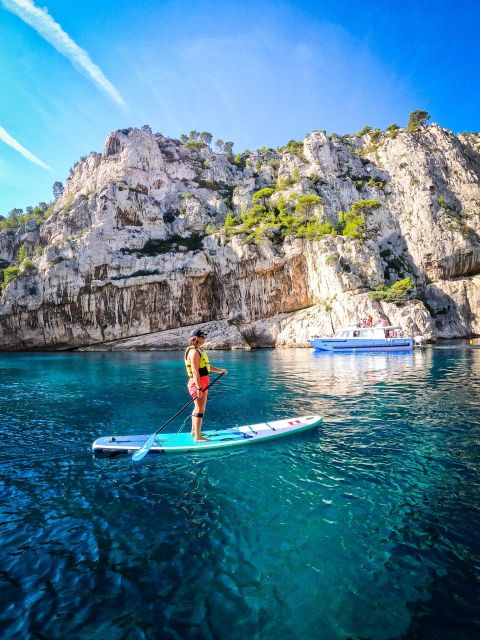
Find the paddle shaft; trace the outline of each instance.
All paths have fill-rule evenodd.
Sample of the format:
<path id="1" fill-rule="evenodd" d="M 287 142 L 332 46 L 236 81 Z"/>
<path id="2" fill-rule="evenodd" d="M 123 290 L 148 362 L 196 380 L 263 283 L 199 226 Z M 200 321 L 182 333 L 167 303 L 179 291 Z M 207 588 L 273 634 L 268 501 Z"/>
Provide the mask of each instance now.
<path id="1" fill-rule="evenodd" d="M 195 402 L 195 398 L 183 406 L 180 410 L 158 429 L 157 431 L 150 435 L 142 447 L 133 453 L 132 460 L 137 462 L 143 459 L 148 453 L 155 441 L 156 435 L 159 433 L 167 426 L 183 411 L 190 405 Z M 221 373 L 219 376 L 208 385 L 201 391 L 205 391 L 215 384 L 225 373 Z"/>
<path id="2" fill-rule="evenodd" d="M 195 398 L 186 404 L 173 416 L 156 431 L 154 435 L 156 435 L 159 433 L 167 426 L 181 413 L 192 404 L 195 402 Z M 208 385 L 201 391 L 203 392 L 211 387 L 225 374 L 223 372 L 218 376 Z"/>

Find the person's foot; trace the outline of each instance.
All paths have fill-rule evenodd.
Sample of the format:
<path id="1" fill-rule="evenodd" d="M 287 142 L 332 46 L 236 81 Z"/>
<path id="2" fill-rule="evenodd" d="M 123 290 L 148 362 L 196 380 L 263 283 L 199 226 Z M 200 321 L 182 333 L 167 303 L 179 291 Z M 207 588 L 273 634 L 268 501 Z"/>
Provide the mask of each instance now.
<path id="1" fill-rule="evenodd" d="M 194 437 L 194 441 L 197 442 L 208 442 L 208 438 L 207 438 L 202 435 L 201 435 L 197 437 Z"/>

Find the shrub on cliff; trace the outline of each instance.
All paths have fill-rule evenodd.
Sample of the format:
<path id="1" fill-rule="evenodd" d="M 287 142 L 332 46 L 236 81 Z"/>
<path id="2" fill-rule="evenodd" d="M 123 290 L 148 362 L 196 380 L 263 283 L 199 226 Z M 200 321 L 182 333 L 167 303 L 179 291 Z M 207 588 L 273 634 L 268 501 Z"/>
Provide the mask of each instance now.
<path id="1" fill-rule="evenodd" d="M 186 149 L 198 151 L 201 150 L 206 147 L 206 143 L 200 140 L 188 140 L 183 143 L 183 145 Z"/>
<path id="2" fill-rule="evenodd" d="M 322 221 L 314 216 L 315 210 L 322 202 L 322 198 L 313 194 L 306 194 L 299 197 L 293 193 L 287 201 L 282 195 L 274 205 L 270 200 L 273 189 L 265 188 L 255 193 L 252 199 L 257 202 L 249 210 L 243 210 L 239 218 L 234 218 L 233 214 L 228 213 L 224 225 L 227 237 L 244 233 L 248 235 L 245 242 L 253 242 L 257 243 L 267 238 L 272 238 L 276 241 L 284 239 L 289 236 L 311 240 L 318 240 L 327 235 L 341 235 L 348 236 L 361 241 L 366 238 L 366 214 L 381 205 L 377 200 L 361 200 L 353 204 L 349 212 L 339 212 L 339 220 L 337 228 L 329 221 Z M 263 200 L 264 204 L 259 204 L 259 200 Z"/>
<path id="3" fill-rule="evenodd" d="M 392 286 L 382 285 L 377 286 L 374 291 L 370 292 L 369 295 L 373 300 L 389 302 L 397 304 L 401 304 L 405 302 L 415 286 L 409 276 L 396 282 Z"/>
<path id="4" fill-rule="evenodd" d="M 6 229 L 18 229 L 22 223 L 23 210 L 18 208 L 14 208 L 6 216 L 1 216 L 0 221 L 0 231 Z"/>
<path id="5" fill-rule="evenodd" d="M 200 150 L 211 144 L 212 138 L 212 134 L 208 132 L 200 132 L 193 130 L 190 132 L 188 138 L 183 132 L 180 136 L 180 140 L 185 148 L 192 150 Z"/>
<path id="6" fill-rule="evenodd" d="M 328 235 L 334 236 L 337 235 L 337 231 L 331 222 L 327 220 L 326 222 L 312 221 L 298 227 L 295 234 L 296 237 L 305 239 L 311 241 L 319 240 Z"/>
<path id="7" fill-rule="evenodd" d="M 250 230 L 250 229 L 263 221 L 267 214 L 267 209 L 264 205 L 256 204 L 249 209 L 242 212 L 241 217 L 245 230 Z"/>
<path id="8" fill-rule="evenodd" d="M 366 223 L 365 216 L 371 211 L 381 206 L 381 202 L 374 200 L 360 200 L 353 204 L 349 212 L 339 212 L 339 221 L 337 229 L 340 235 L 348 236 L 360 240 L 364 240 L 366 237 Z"/>
<path id="9" fill-rule="evenodd" d="M 53 213 L 53 204 L 48 205 L 44 202 L 41 202 L 34 207 L 26 207 L 25 212 L 21 209 L 17 208 L 12 209 L 6 216 L 0 215 L 0 232 L 9 229 L 13 231 L 16 231 L 26 222 L 33 219 L 40 225 Z"/>
<path id="10" fill-rule="evenodd" d="M 211 133 L 205 131 L 200 133 L 199 137 L 205 144 L 210 145 L 213 137 Z"/>
<path id="11" fill-rule="evenodd" d="M 368 125 L 365 125 L 362 129 L 355 134 L 353 134 L 353 137 L 360 137 L 372 131 L 372 127 Z"/>
<path id="12" fill-rule="evenodd" d="M 224 227 L 229 228 L 234 227 L 235 225 L 235 218 L 232 213 L 231 211 L 228 211 L 226 215 L 224 223 Z"/>
<path id="13" fill-rule="evenodd" d="M 256 204 L 249 209 L 243 211 L 239 218 L 234 218 L 232 214 L 227 214 L 224 226 L 228 237 L 243 233 L 248 234 L 244 242 L 257 244 L 268 239 L 274 242 L 280 242 L 289 236 L 311 240 L 317 240 L 326 235 L 336 235 L 336 229 L 329 221 L 325 222 L 315 219 L 313 215 L 315 207 L 322 203 L 322 199 L 318 196 L 308 194 L 300 197 L 287 200 L 281 196 L 273 206 L 269 201 L 271 188 L 258 191 L 256 201 L 263 199 L 265 204 Z"/>
<path id="14" fill-rule="evenodd" d="M 339 221 L 338 228 L 340 235 L 348 236 L 359 240 L 363 240 L 366 238 L 365 229 L 366 223 L 364 217 L 356 214 L 351 211 L 345 212 L 339 211 Z"/>
<path id="15" fill-rule="evenodd" d="M 399 126 L 395 123 L 394 123 L 387 127 L 386 132 L 389 137 L 393 139 L 395 139 L 397 136 L 399 130 Z"/>
<path id="16" fill-rule="evenodd" d="M 63 183 L 59 181 L 55 181 L 52 187 L 54 198 L 56 199 L 63 194 L 64 188 Z"/>
<path id="17" fill-rule="evenodd" d="M 420 110 L 414 110 L 410 115 L 407 129 L 409 132 L 413 132 L 424 126 L 431 116 L 426 111 Z"/>
<path id="18" fill-rule="evenodd" d="M 27 258 L 22 261 L 21 266 L 21 271 L 27 275 L 31 275 L 36 272 L 36 268 L 32 260 L 28 258 Z"/>
<path id="19" fill-rule="evenodd" d="M 224 145 L 224 151 L 226 155 L 231 156 L 233 152 L 234 141 L 226 141 Z"/>
<path id="20" fill-rule="evenodd" d="M 235 164 L 238 168 L 243 169 L 246 167 L 247 159 L 246 155 L 240 153 L 236 153 L 233 158 L 233 164 Z"/>
<path id="21" fill-rule="evenodd" d="M 267 206 L 267 201 L 274 193 L 275 189 L 270 187 L 265 188 L 261 189 L 256 192 L 252 195 L 252 202 L 257 204 L 260 200 L 264 206 Z"/>
<path id="22" fill-rule="evenodd" d="M 19 262 L 21 262 L 28 257 L 28 252 L 25 245 L 23 243 L 19 248 L 17 253 L 16 260 Z"/>
<path id="23" fill-rule="evenodd" d="M 322 198 L 318 196 L 310 194 L 306 194 L 299 197 L 295 205 L 295 215 L 299 217 L 302 221 L 306 221 L 311 217 L 314 212 L 315 208 L 322 203 Z"/>
<path id="24" fill-rule="evenodd" d="M 285 178 L 278 178 L 275 184 L 275 191 L 283 191 L 287 189 L 297 183 L 300 179 L 300 175 L 297 167 L 294 168 L 297 169 L 298 174 L 294 170 L 292 174 Z M 296 175 L 298 175 L 298 179 L 297 180 Z"/>
<path id="25" fill-rule="evenodd" d="M 281 152 L 288 152 L 300 156 L 303 154 L 304 147 L 303 142 L 300 141 L 290 140 L 286 145 L 277 149 Z"/>
<path id="26" fill-rule="evenodd" d="M 14 267 L 8 267 L 4 269 L 3 269 L 2 273 L 3 277 L 3 285 L 6 285 L 13 280 L 19 275 L 21 271 L 20 268 L 16 267 L 12 266 Z"/>
<path id="27" fill-rule="evenodd" d="M 441 208 L 446 212 L 455 212 L 457 208 L 455 204 L 453 203 L 448 202 L 443 195 L 440 195 L 437 200 L 438 203 Z"/>
<path id="28" fill-rule="evenodd" d="M 382 190 L 385 186 L 385 181 L 371 177 L 366 184 L 371 187 L 375 187 Z"/>

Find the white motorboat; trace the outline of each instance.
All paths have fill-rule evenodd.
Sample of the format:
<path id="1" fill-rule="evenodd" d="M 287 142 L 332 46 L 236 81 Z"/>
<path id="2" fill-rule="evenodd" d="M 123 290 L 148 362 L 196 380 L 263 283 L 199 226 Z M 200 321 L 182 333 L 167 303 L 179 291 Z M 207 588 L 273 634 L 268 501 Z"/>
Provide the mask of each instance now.
<path id="1" fill-rule="evenodd" d="M 328 337 L 316 336 L 309 340 L 312 347 L 320 351 L 337 352 L 345 351 L 400 350 L 413 350 L 413 338 L 409 336 L 405 337 L 401 328 L 396 326 L 382 326 L 364 327 L 352 325 L 344 328 L 339 331 L 332 337 Z"/>

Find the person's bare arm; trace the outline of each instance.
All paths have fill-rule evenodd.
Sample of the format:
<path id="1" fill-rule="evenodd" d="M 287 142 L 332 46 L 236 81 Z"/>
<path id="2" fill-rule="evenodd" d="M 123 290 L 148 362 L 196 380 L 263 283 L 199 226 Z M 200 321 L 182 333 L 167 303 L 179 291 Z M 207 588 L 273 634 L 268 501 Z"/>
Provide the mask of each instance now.
<path id="1" fill-rule="evenodd" d="M 221 368 L 219 368 L 211 364 L 210 367 L 210 369 L 212 372 L 226 374 L 229 372 L 225 369 Z"/>

